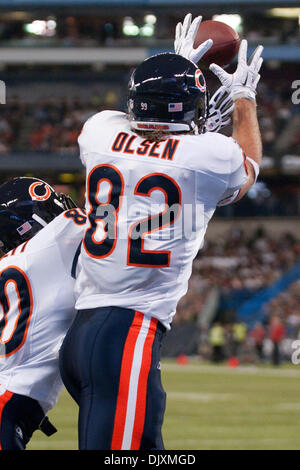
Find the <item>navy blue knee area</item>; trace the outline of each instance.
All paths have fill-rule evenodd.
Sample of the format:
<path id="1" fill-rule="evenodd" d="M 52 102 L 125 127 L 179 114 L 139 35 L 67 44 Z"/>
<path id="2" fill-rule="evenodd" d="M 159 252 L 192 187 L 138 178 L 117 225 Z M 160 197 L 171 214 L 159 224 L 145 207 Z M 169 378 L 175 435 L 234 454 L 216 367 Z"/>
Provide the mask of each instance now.
<path id="1" fill-rule="evenodd" d="M 128 351 L 128 338 L 134 334 L 136 314 L 143 315 L 132 310 L 115 307 L 107 307 L 79 311 L 63 343 L 60 353 L 60 365 L 62 377 L 66 388 L 79 405 L 79 431 L 81 448 L 98 449 L 110 449 L 114 428 L 118 397 L 121 380 L 122 360 L 124 370 L 124 349 Z M 165 407 L 165 394 L 161 385 L 160 370 L 160 345 L 166 329 L 156 320 L 153 344 L 150 350 L 150 367 L 146 385 L 147 391 L 145 409 L 145 422 L 141 439 L 141 446 L 147 446 L 147 448 L 162 448 L 162 442 L 160 433 Z"/>

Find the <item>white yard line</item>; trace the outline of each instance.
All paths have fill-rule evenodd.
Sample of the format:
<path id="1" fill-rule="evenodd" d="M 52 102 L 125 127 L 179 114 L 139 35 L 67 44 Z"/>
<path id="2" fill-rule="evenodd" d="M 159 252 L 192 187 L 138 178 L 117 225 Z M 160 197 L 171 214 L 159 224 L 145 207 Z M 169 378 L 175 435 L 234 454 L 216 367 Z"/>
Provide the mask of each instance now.
<path id="1" fill-rule="evenodd" d="M 162 362 L 162 371 L 171 371 L 181 373 L 200 373 L 202 372 L 216 374 L 248 375 L 272 376 L 273 377 L 288 377 L 300 379 L 300 367 L 295 366 L 295 369 L 285 369 L 261 368 L 253 366 L 240 366 L 235 368 L 231 368 L 225 365 L 220 366 L 195 364 L 190 364 L 182 365 L 167 363 Z"/>
<path id="2" fill-rule="evenodd" d="M 176 399 L 188 401 L 210 402 L 235 400 L 236 399 L 238 395 L 236 394 L 213 393 L 204 393 L 178 392 L 174 392 L 170 391 L 169 393 L 168 391 L 168 398 L 177 400 Z"/>

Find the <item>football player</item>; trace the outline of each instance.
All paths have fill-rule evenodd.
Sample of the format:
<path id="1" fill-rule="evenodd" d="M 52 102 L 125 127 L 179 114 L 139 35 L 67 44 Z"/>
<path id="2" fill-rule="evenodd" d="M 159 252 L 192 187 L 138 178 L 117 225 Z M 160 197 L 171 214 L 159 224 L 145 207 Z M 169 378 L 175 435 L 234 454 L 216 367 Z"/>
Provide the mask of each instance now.
<path id="1" fill-rule="evenodd" d="M 65 194 L 57 194 L 51 186 L 39 179 L 21 177 L 0 185 L 0 236 L 1 250 L 5 253 L 0 262 L 0 450 L 21 450 L 25 448 L 33 432 L 39 428 L 49 436 L 56 430 L 49 421 L 46 415 L 56 402 L 62 386 L 58 365 L 58 353 L 61 342 L 74 316 L 74 274 L 76 270 L 76 252 L 82 239 L 86 217 Z"/>
<path id="2" fill-rule="evenodd" d="M 169 53 L 156 55 L 145 60 L 132 74 L 128 92 L 128 112 L 104 111 L 93 116 L 87 121 L 79 138 L 81 160 L 86 167 L 86 206 L 88 218 L 80 253 L 80 268 L 75 287 L 78 313 L 63 342 L 60 357 L 61 374 L 66 387 L 79 405 L 79 449 L 110 449 L 115 450 L 164 449 L 161 431 L 165 407 L 165 393 L 161 384 L 160 365 L 160 347 L 166 330 L 170 329 L 179 299 L 186 293 L 194 259 L 202 245 L 207 226 L 217 206 L 237 201 L 243 197 L 256 180 L 262 156 L 262 148 L 256 110 L 256 88 L 259 78 L 262 47 L 258 47 L 251 59 L 247 63 L 247 42 L 242 40 L 236 71 L 231 75 L 215 65 L 210 66 L 234 101 L 233 137 L 204 131 L 208 112 L 206 80 L 192 58 L 194 53 L 191 41 L 182 45 L 183 54 Z M 177 38 L 183 41 L 192 36 L 188 34 Z"/>

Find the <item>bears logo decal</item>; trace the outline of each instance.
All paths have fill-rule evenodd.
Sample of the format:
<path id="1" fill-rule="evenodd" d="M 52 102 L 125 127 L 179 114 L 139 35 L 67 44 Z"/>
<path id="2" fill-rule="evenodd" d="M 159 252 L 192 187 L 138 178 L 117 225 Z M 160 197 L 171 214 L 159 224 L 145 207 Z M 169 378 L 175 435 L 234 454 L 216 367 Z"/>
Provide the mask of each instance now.
<path id="1" fill-rule="evenodd" d="M 47 200 L 50 196 L 51 192 L 50 188 L 44 183 L 36 182 L 29 187 L 29 193 L 33 201 L 34 200 L 39 201 L 43 201 Z M 38 192 L 36 192 L 37 190 L 38 188 Z"/>

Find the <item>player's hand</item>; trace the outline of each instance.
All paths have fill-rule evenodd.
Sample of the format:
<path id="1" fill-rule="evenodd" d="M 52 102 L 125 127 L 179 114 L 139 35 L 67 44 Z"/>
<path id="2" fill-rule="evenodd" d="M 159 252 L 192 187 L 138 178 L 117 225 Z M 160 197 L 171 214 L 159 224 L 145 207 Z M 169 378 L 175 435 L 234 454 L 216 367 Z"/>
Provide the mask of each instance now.
<path id="1" fill-rule="evenodd" d="M 239 98 L 245 98 L 256 101 L 256 88 L 260 78 L 259 71 L 263 63 L 263 59 L 261 56 L 263 50 L 263 46 L 258 46 L 247 64 L 247 49 L 248 45 L 247 40 L 242 40 L 240 45 L 238 57 L 238 65 L 236 71 L 232 74 L 228 74 L 226 71 L 216 64 L 211 64 L 209 68 L 219 79 L 224 86 L 231 92 L 233 100 L 234 101 Z"/>
<path id="2" fill-rule="evenodd" d="M 208 117 L 205 124 L 205 132 L 218 132 L 222 128 L 230 124 L 231 122 L 231 115 L 234 109 L 234 105 L 231 94 L 225 86 L 220 86 L 211 98 L 209 102 L 209 106 Z"/>
<path id="3" fill-rule="evenodd" d="M 185 16 L 183 23 L 179 22 L 176 27 L 175 35 L 174 48 L 175 53 L 180 55 L 188 59 L 197 64 L 198 62 L 211 47 L 213 45 L 213 41 L 210 39 L 201 44 L 195 49 L 194 46 L 194 41 L 200 24 L 202 20 L 202 16 L 197 16 L 192 22 L 192 14 L 190 13 Z"/>

